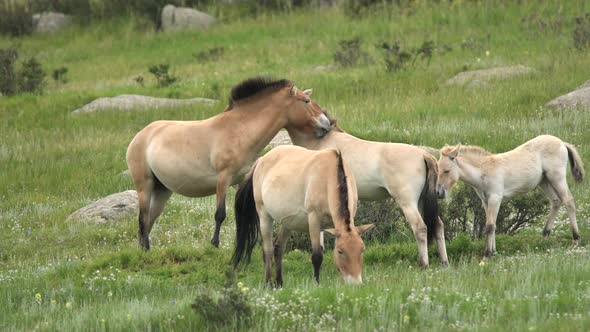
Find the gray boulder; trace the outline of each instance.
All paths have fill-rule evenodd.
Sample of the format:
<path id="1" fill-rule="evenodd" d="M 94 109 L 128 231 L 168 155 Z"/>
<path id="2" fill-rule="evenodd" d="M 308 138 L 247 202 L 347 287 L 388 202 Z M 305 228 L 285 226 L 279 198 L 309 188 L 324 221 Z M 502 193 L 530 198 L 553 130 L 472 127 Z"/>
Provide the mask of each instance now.
<path id="1" fill-rule="evenodd" d="M 138 196 L 136 190 L 129 190 L 111 195 L 96 201 L 76 211 L 67 217 L 66 221 L 76 221 L 98 223 L 104 223 L 112 221 L 117 221 L 126 218 L 136 216 L 138 215 Z"/>
<path id="2" fill-rule="evenodd" d="M 286 130 L 280 130 L 271 141 L 268 145 L 267 147 L 273 148 L 277 146 L 284 145 L 291 145 L 292 143 L 290 138 Z"/>
<path id="3" fill-rule="evenodd" d="M 45 12 L 41 13 L 35 14 L 32 17 L 34 31 L 40 33 L 51 33 L 56 32 L 62 30 L 66 27 L 71 24 L 71 16 L 66 15 L 62 13 L 52 12 Z"/>
<path id="4" fill-rule="evenodd" d="M 160 98 L 138 95 L 122 95 L 114 97 L 107 97 L 99 98 L 87 104 L 80 108 L 73 111 L 72 114 L 91 113 L 109 110 L 130 111 L 138 111 L 156 109 L 165 109 L 181 107 L 187 107 L 200 105 L 209 106 L 213 105 L 217 101 L 213 99 L 203 98 L 177 99 Z"/>
<path id="5" fill-rule="evenodd" d="M 493 80 L 502 79 L 506 79 L 527 74 L 533 73 L 535 69 L 521 65 L 515 66 L 490 68 L 486 69 L 462 72 L 456 75 L 452 78 L 446 81 L 446 84 L 453 85 L 464 85 L 473 81 L 477 81 L 477 85 Z"/>
<path id="6" fill-rule="evenodd" d="M 217 21 L 213 16 L 212 16 L 191 8 L 177 7 L 169 4 L 164 7 L 161 14 L 162 30 L 165 31 L 198 30 L 205 30 Z"/>
<path id="7" fill-rule="evenodd" d="M 573 91 L 569 93 L 556 98 L 548 102 L 547 106 L 562 110 L 569 109 L 579 109 L 590 110 L 590 85 Z"/>

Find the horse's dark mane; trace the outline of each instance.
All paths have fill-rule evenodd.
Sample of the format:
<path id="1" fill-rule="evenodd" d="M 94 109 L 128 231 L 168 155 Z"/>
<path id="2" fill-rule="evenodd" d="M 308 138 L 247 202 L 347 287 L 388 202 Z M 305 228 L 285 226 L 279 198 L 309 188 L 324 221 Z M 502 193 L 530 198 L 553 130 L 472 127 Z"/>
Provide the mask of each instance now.
<path id="1" fill-rule="evenodd" d="M 346 226 L 346 230 L 349 231 L 351 230 L 350 224 L 351 222 L 351 216 L 350 211 L 348 206 L 349 201 L 348 192 L 347 177 L 344 170 L 343 161 L 341 153 L 337 151 L 338 159 L 338 168 L 337 175 L 338 179 L 339 195 L 340 206 L 339 209 L 340 215 L 344 220 Z"/>
<path id="2" fill-rule="evenodd" d="M 332 130 L 335 131 L 340 132 L 344 132 L 344 130 L 340 127 L 338 125 L 338 120 L 330 115 L 327 110 L 320 107 L 320 108 L 322 112 L 329 120 L 332 125 L 333 125 Z M 318 106 L 317 103 L 313 102 Z"/>
<path id="3" fill-rule="evenodd" d="M 275 90 L 292 85 L 291 81 L 284 79 L 278 80 L 274 80 L 268 77 L 253 77 L 255 78 L 250 78 L 243 81 L 234 87 L 232 88 L 231 95 L 229 99 L 229 105 L 226 111 L 231 110 L 234 103 L 238 101 L 246 99 L 254 96 L 262 92 L 262 91 Z"/>

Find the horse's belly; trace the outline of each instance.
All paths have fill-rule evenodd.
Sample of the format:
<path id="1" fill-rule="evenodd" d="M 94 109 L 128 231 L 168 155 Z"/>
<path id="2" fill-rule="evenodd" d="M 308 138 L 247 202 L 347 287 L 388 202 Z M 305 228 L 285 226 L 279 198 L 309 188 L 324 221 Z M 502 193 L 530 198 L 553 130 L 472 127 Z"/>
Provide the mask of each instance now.
<path id="1" fill-rule="evenodd" d="M 357 183 L 357 188 L 358 196 L 359 200 L 366 201 L 376 201 L 384 199 L 390 197 L 390 195 L 386 189 L 382 187 L 369 185 L 367 186 L 361 185 Z"/>
<path id="2" fill-rule="evenodd" d="M 182 195 L 190 197 L 202 197 L 211 195 L 216 193 L 217 176 L 196 176 L 193 174 L 184 174 L 180 173 L 178 174 L 161 176 L 154 171 L 155 174 L 158 178 L 169 190 Z"/>

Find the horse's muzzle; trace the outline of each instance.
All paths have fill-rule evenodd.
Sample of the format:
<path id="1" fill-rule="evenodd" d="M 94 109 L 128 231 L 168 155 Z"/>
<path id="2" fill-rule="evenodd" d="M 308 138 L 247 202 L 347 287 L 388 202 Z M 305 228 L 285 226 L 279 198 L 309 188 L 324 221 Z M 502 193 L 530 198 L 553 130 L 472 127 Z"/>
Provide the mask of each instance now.
<path id="1" fill-rule="evenodd" d="M 325 136 L 333 127 L 333 126 L 328 118 L 323 114 L 318 118 L 318 122 L 317 125 L 314 130 L 314 135 L 315 133 L 316 138 L 321 138 Z"/>
<path id="2" fill-rule="evenodd" d="M 446 190 L 443 190 L 445 189 L 441 187 L 443 186 L 438 185 L 437 188 L 437 195 L 439 199 L 444 199 L 446 196 Z"/>

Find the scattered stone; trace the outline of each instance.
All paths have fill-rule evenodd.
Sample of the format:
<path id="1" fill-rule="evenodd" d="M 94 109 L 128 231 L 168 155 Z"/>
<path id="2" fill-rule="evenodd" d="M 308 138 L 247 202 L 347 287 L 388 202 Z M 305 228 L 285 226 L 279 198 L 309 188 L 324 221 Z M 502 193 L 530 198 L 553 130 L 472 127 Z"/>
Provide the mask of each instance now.
<path id="1" fill-rule="evenodd" d="M 267 147 L 269 147 L 273 148 L 277 146 L 284 145 L 291 145 L 292 143 L 290 138 L 286 130 L 280 130 L 271 141 L 268 145 Z"/>
<path id="2" fill-rule="evenodd" d="M 76 220 L 81 222 L 104 223 L 112 221 L 117 221 L 126 218 L 136 216 L 138 215 L 138 196 L 136 190 L 129 190 L 111 195 L 94 202 L 87 206 L 76 211 L 67 217 L 66 221 Z"/>
<path id="3" fill-rule="evenodd" d="M 164 7 L 161 14 L 162 30 L 165 31 L 198 30 L 205 30 L 217 21 L 213 16 L 207 14 L 191 8 L 179 7 L 169 4 Z"/>
<path id="4" fill-rule="evenodd" d="M 474 80 L 469 82 L 466 86 L 466 88 L 471 90 L 472 89 L 483 88 L 489 85 L 489 83 L 476 79 Z"/>
<path id="5" fill-rule="evenodd" d="M 56 12 L 44 12 L 42 13 L 34 14 L 32 17 L 33 27 L 34 31 L 38 33 L 52 33 L 57 32 L 65 28 L 70 25 L 71 21 L 71 16 Z"/>
<path id="6" fill-rule="evenodd" d="M 590 110 L 590 86 L 582 88 L 573 91 L 569 93 L 556 98 L 550 101 L 546 104 L 547 106 L 562 110 L 569 109 L 579 109 Z"/>
<path id="7" fill-rule="evenodd" d="M 72 114 L 90 113 L 110 110 L 129 111 L 139 111 L 155 109 L 186 107 L 199 105 L 212 106 L 217 100 L 205 98 L 177 99 L 160 98 L 138 95 L 121 95 L 114 97 L 107 97 L 99 98 L 87 104 L 80 108 L 73 111 Z"/>
<path id="8" fill-rule="evenodd" d="M 315 67 L 311 70 L 314 72 L 327 72 L 332 71 L 337 69 L 337 66 L 335 65 L 320 65 Z"/>
<path id="9" fill-rule="evenodd" d="M 130 170 L 125 170 L 120 173 L 119 172 L 119 176 L 129 178 L 131 177 Z"/>
<path id="10" fill-rule="evenodd" d="M 491 68 L 486 69 L 462 72 L 456 75 L 452 78 L 446 81 L 446 84 L 453 85 L 464 85 L 473 81 L 487 82 L 496 79 L 505 79 L 527 74 L 536 71 L 532 68 L 520 65 L 515 66 Z"/>
<path id="11" fill-rule="evenodd" d="M 590 87 L 590 80 L 587 81 L 583 84 L 577 88 L 577 90 Z"/>

